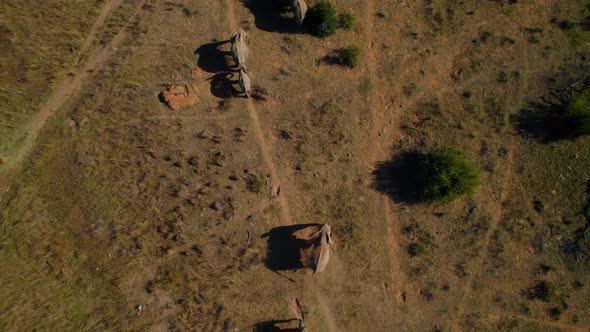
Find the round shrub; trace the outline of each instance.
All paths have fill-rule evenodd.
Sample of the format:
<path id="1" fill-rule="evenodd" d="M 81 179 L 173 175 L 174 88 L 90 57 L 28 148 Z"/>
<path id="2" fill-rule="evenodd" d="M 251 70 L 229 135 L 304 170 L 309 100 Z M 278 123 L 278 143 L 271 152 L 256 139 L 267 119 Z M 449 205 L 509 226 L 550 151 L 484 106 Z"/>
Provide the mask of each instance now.
<path id="1" fill-rule="evenodd" d="M 356 19 L 352 12 L 351 11 L 347 11 L 339 15 L 339 26 L 340 28 L 350 30 L 348 29 L 353 29 L 356 23 Z"/>
<path id="2" fill-rule="evenodd" d="M 416 176 L 416 182 L 420 195 L 423 200 L 443 201 L 449 201 L 463 195 L 469 194 L 473 192 L 479 183 L 479 171 L 475 165 L 464 157 L 462 153 L 450 148 L 440 148 L 429 152 L 418 161 Z"/>
<path id="3" fill-rule="evenodd" d="M 335 33 L 338 27 L 339 22 L 335 7 L 327 0 L 322 0 L 310 9 L 308 11 L 305 19 L 305 23 L 314 35 L 322 37 L 326 37 Z"/>
<path id="4" fill-rule="evenodd" d="M 338 62 L 340 65 L 347 66 L 351 68 L 355 67 L 360 63 L 361 48 L 355 45 L 352 45 L 345 48 L 338 50 Z"/>
<path id="5" fill-rule="evenodd" d="M 412 243 L 408 248 L 408 253 L 413 257 L 424 254 L 427 251 L 425 246 L 419 243 Z"/>
<path id="6" fill-rule="evenodd" d="M 537 283 L 534 287 L 529 290 L 529 298 L 534 299 L 539 299 L 545 302 L 554 302 L 558 299 L 556 288 L 554 284 L 548 281 L 542 281 Z"/>

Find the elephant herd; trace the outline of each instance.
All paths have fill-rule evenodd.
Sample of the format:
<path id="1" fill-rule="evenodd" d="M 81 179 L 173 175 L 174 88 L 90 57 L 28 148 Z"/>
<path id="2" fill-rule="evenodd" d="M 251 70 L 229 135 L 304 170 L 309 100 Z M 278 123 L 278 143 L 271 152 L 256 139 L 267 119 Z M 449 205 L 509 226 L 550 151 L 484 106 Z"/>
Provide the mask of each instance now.
<path id="1" fill-rule="evenodd" d="M 240 28 L 231 36 L 231 51 L 232 57 L 236 65 L 239 69 L 239 77 L 238 81 L 244 95 L 249 98 L 251 89 L 251 83 L 246 64 L 249 52 L 246 32 Z M 308 8 L 305 0 L 292 0 L 291 7 L 296 23 L 300 26 L 302 25 Z"/>

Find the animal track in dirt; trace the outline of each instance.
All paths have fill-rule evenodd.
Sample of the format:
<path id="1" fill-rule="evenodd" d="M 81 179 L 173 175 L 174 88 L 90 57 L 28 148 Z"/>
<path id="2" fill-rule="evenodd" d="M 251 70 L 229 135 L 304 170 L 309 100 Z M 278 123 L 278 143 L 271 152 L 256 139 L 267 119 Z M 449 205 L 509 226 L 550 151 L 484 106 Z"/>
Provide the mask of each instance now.
<path id="1" fill-rule="evenodd" d="M 17 168 L 32 149 L 39 131 L 43 128 L 48 119 L 62 107 L 69 98 L 76 95 L 87 81 L 89 77 L 109 59 L 120 44 L 129 34 L 128 30 L 132 21 L 138 14 L 147 1 L 145 0 L 140 3 L 137 9 L 129 18 L 126 23 L 115 37 L 105 47 L 94 50 L 89 56 L 86 63 L 75 75 L 65 78 L 57 87 L 43 106 L 29 122 L 23 126 L 27 135 L 15 156 L 5 163 L 0 173 L 0 187 L 6 187 L 10 179 L 10 172 Z M 118 1 L 106 4 L 96 24 L 104 22 L 104 16 L 113 9 L 117 7 Z"/>
<path id="2" fill-rule="evenodd" d="M 403 277 L 400 271 L 401 266 L 399 244 L 395 233 L 396 223 L 393 217 L 393 213 L 391 203 L 386 195 L 373 200 L 376 204 L 375 208 L 381 210 L 387 225 L 387 239 L 391 254 L 392 266 L 393 264 L 391 275 L 395 298 L 398 303 L 403 303 L 403 291 L 401 287 L 403 281 Z M 387 147 L 383 143 L 382 134 L 381 130 L 387 126 L 387 120 L 385 119 L 387 108 L 381 101 L 383 96 L 379 95 L 373 88 L 367 98 L 368 102 L 371 107 L 371 115 L 372 125 L 369 145 L 371 153 L 370 159 L 371 163 L 369 167 L 374 167 L 387 151 Z M 374 28 L 375 20 L 378 16 L 376 5 L 374 0 L 366 0 L 365 32 L 367 45 L 365 46 L 368 72 L 371 81 L 378 81 L 377 72 L 378 65 L 377 60 L 377 52 L 374 48 L 375 38 Z M 399 117 L 395 114 L 389 114 L 395 118 Z M 378 192 L 372 192 L 373 195 L 378 196 Z"/>

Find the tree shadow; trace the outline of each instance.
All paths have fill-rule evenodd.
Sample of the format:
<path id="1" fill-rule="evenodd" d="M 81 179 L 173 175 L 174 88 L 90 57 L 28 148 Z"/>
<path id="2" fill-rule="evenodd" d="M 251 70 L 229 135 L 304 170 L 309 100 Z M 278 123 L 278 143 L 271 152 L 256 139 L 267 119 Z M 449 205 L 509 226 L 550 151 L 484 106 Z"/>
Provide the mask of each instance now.
<path id="1" fill-rule="evenodd" d="M 580 135 L 574 128 L 576 127 L 572 120 L 563 115 L 566 112 L 567 104 L 559 103 L 531 102 L 527 107 L 521 110 L 518 114 L 511 116 L 510 120 L 517 129 L 519 133 L 527 137 L 535 139 L 545 144 L 561 140 L 572 140 L 576 138 Z"/>
<path id="2" fill-rule="evenodd" d="M 396 203 L 404 203 L 415 204 L 421 201 L 419 186 L 417 179 L 416 171 L 424 155 L 417 151 L 406 151 L 393 158 L 392 160 L 380 162 L 375 165 L 375 169 L 372 173 L 373 178 L 371 188 L 388 196 Z"/>
<path id="3" fill-rule="evenodd" d="M 229 52 L 220 50 L 221 46 L 230 42 L 229 40 L 224 41 L 214 42 L 202 45 L 195 50 L 194 54 L 198 55 L 198 59 L 197 63 L 198 67 L 207 72 L 212 73 L 217 73 L 231 70 L 230 66 L 226 60 L 225 56 L 231 53 Z"/>
<path id="4" fill-rule="evenodd" d="M 511 116 L 510 120 L 521 134 L 537 139 L 542 143 L 548 143 L 561 140 L 574 140 L 579 137 L 590 134 L 588 114 L 579 110 L 589 106 L 586 98 L 590 98 L 587 94 L 590 89 L 590 76 L 586 78 L 569 85 L 565 88 L 560 90 L 551 89 L 549 94 L 536 101 L 531 102 L 516 115 Z M 569 109 L 575 104 L 574 111 Z"/>
<path id="5" fill-rule="evenodd" d="M 294 321 L 300 321 L 296 318 L 292 319 L 284 320 L 270 320 L 258 323 L 253 327 L 253 332 L 295 332 L 300 331 L 298 327 L 286 328 L 282 328 L 277 325 L 283 324 L 290 323 Z"/>
<path id="6" fill-rule="evenodd" d="M 232 86 L 238 81 L 234 79 L 235 76 L 233 72 L 221 72 L 214 75 L 207 80 L 211 80 L 211 86 L 210 90 L 212 94 L 216 97 L 224 99 L 232 97 L 240 93 Z"/>
<path id="7" fill-rule="evenodd" d="M 271 0 L 242 0 L 243 5 L 251 11 L 255 19 L 255 24 L 258 29 L 269 32 L 288 33 L 302 33 L 302 28 L 299 27 L 290 13 L 289 8 L 289 1 Z"/>
<path id="8" fill-rule="evenodd" d="M 304 239 L 298 238 L 295 233 L 311 226 L 319 227 L 319 224 L 297 224 L 299 225 L 281 226 L 272 229 L 261 237 L 268 237 L 267 248 L 267 258 L 265 266 L 273 271 L 280 271 L 300 269 L 304 267 L 301 260 L 301 250 L 307 248 L 311 245 L 311 241 Z"/>

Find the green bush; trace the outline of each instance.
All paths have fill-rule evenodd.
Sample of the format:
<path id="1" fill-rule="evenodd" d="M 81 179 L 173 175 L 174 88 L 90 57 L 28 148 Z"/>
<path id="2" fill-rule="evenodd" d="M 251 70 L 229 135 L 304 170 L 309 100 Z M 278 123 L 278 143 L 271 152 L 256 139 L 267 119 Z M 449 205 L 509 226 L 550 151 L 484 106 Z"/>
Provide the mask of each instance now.
<path id="1" fill-rule="evenodd" d="M 463 195 L 472 193 L 479 183 L 479 171 L 474 164 L 465 158 L 462 153 L 450 148 L 440 148 L 432 151 L 423 156 L 418 162 L 416 174 L 416 181 L 420 196 L 424 200 L 428 200 L 449 201 Z"/>
<path id="2" fill-rule="evenodd" d="M 581 94 L 576 98 L 569 103 L 566 110 L 562 116 L 563 121 L 565 126 L 567 126 L 574 136 L 589 135 L 590 133 L 590 99 L 588 95 Z"/>
<path id="3" fill-rule="evenodd" d="M 356 23 L 356 19 L 352 12 L 351 11 L 347 11 L 339 15 L 339 26 L 340 28 L 349 30 L 354 28 Z"/>
<path id="4" fill-rule="evenodd" d="M 338 27 L 339 22 L 335 7 L 327 0 L 322 0 L 308 11 L 305 19 L 305 23 L 314 35 L 322 37 L 326 37 L 335 33 Z"/>
<path id="5" fill-rule="evenodd" d="M 548 281 L 541 281 L 534 285 L 529 291 L 529 299 L 537 299 L 541 300 L 545 302 L 558 303 L 562 300 L 560 298 L 557 294 L 557 288 L 552 282 Z"/>
<path id="6" fill-rule="evenodd" d="M 426 253 L 426 247 L 423 245 L 419 243 L 412 243 L 408 248 L 408 253 L 413 257 Z"/>
<path id="7" fill-rule="evenodd" d="M 590 96 L 587 94 L 581 94 L 567 102 L 556 106 L 553 111 L 548 113 L 544 120 L 545 124 L 545 129 L 548 135 L 557 138 L 567 138 L 574 139 L 580 136 L 590 134 Z"/>
<path id="8" fill-rule="evenodd" d="M 358 65 L 360 61 L 361 51 L 360 47 L 353 45 L 348 46 L 348 47 L 338 50 L 338 63 L 343 66 L 347 66 L 353 68 Z"/>

